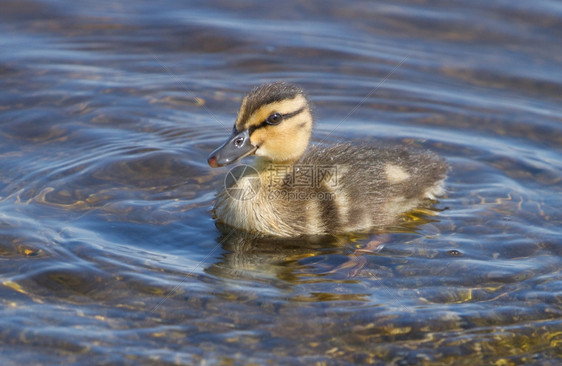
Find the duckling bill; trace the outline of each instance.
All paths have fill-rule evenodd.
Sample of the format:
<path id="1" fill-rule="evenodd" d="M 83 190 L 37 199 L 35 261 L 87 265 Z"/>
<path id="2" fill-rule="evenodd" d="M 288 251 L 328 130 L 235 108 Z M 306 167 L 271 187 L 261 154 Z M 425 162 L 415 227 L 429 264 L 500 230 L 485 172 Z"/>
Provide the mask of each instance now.
<path id="1" fill-rule="evenodd" d="M 331 146 L 308 146 L 314 122 L 308 97 L 302 89 L 295 85 L 282 82 L 276 82 L 255 87 L 243 100 L 231 136 L 208 157 L 208 164 L 214 168 L 232 164 L 250 155 L 258 156 L 253 165 L 228 172 L 224 187 L 217 195 L 214 211 L 219 222 L 241 229 L 268 235 L 288 237 L 370 231 L 394 223 L 401 214 L 413 209 L 424 201 L 442 195 L 448 164 L 432 152 L 401 146 L 354 144 L 338 144 Z"/>

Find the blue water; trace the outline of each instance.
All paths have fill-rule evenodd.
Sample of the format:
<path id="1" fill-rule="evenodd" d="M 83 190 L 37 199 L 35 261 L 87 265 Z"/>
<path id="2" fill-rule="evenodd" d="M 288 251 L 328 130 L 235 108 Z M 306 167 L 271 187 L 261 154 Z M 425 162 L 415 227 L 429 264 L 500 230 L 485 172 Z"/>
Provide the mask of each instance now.
<path id="1" fill-rule="evenodd" d="M 38 364 L 483 364 L 557 364 L 562 356 L 562 59 L 562 5 L 556 1 L 383 1 L 318 2 L 126 1 L 3 1 L 0 17 L 0 273 L 0 362 L 5 365 Z M 381 233 L 317 239 L 277 240 L 220 233 L 210 211 L 227 169 L 209 169 L 205 159 L 230 133 L 241 98 L 253 86 L 273 79 L 295 82 L 307 89 L 314 104 L 317 121 L 313 141 L 383 140 L 428 148 L 443 156 L 451 165 L 446 194 L 432 210 L 410 214 L 405 223 Z M 375 252 L 355 251 L 380 242 Z"/>

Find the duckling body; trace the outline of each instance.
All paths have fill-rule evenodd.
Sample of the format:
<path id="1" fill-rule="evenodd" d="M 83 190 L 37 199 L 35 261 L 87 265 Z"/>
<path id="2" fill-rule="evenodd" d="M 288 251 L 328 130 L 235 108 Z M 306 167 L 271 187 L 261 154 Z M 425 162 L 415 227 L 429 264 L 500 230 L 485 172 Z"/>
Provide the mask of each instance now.
<path id="1" fill-rule="evenodd" d="M 392 224 L 403 213 L 413 209 L 426 199 L 432 199 L 443 193 L 443 184 L 448 167 L 445 161 L 432 152 L 401 146 L 358 144 L 338 144 L 330 146 L 308 146 L 313 123 L 308 100 L 302 89 L 288 83 L 274 83 L 259 86 L 244 98 L 231 138 L 209 156 L 209 164 L 214 167 L 230 164 L 249 155 L 258 156 L 253 166 L 225 180 L 225 187 L 218 193 L 214 210 L 219 221 L 235 227 L 268 235 L 290 237 L 302 235 L 316 235 L 366 231 Z"/>

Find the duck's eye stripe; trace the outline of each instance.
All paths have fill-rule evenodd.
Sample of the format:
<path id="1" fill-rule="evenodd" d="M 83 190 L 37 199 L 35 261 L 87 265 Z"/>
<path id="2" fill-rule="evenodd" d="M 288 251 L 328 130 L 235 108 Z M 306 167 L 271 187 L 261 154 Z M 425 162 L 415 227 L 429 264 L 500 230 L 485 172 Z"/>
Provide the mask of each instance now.
<path id="1" fill-rule="evenodd" d="M 303 107 L 298 110 L 297 111 L 285 114 L 281 114 L 280 116 L 281 116 L 283 121 L 287 119 L 291 118 L 301 113 L 305 110 L 305 107 Z M 257 128 L 260 128 L 265 126 L 267 125 L 271 125 L 267 120 L 263 122 L 259 125 L 255 127 Z"/>
<path id="2" fill-rule="evenodd" d="M 250 136 L 256 130 L 263 127 L 271 125 L 271 124 L 266 121 L 268 120 L 264 121 L 258 125 L 251 126 L 248 128 L 249 134 Z M 303 112 L 306 108 L 306 106 L 303 106 L 303 107 L 294 112 L 289 113 L 285 114 L 281 114 L 284 120 L 291 118 Z"/>
<path id="3" fill-rule="evenodd" d="M 305 110 L 305 107 L 303 107 L 298 110 L 294 112 L 285 114 L 282 114 L 283 120 L 291 118 L 301 113 Z"/>

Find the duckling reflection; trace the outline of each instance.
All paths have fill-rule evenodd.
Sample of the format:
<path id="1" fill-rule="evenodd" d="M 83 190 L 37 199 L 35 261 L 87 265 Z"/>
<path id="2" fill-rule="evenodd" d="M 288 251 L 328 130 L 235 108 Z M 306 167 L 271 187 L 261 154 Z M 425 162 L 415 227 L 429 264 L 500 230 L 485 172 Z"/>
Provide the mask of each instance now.
<path id="1" fill-rule="evenodd" d="M 220 222 L 215 223 L 222 235 L 216 241 L 221 244 L 224 251 L 221 259 L 206 269 L 207 273 L 224 278 L 239 279 L 281 280 L 285 283 L 296 282 L 295 270 L 300 267 L 299 261 L 306 258 L 315 258 L 320 262 L 325 255 L 341 253 L 345 250 L 344 244 L 349 242 L 349 238 L 334 236 L 311 236 L 295 238 L 271 237 L 238 229 Z M 325 272 L 331 270 L 335 265 L 324 268 Z"/>
<path id="2" fill-rule="evenodd" d="M 396 240 L 402 241 L 406 238 L 413 244 L 432 231 L 428 230 L 434 221 L 435 212 L 428 210 L 417 210 L 401 217 L 400 223 L 374 234 L 356 234 L 309 236 L 294 238 L 273 237 L 238 229 L 217 221 L 216 226 L 222 234 L 216 239 L 224 251 L 219 261 L 206 268 L 206 272 L 222 278 L 267 281 L 273 281 L 279 286 L 288 286 L 315 278 L 326 282 L 365 276 L 375 278 L 382 262 L 388 264 L 396 259 L 394 253 L 386 257 L 385 250 L 386 245 Z M 364 256 L 376 252 L 376 256 Z"/>
<path id="3" fill-rule="evenodd" d="M 313 122 L 309 99 L 301 88 L 287 83 L 277 82 L 256 87 L 243 99 L 231 137 L 209 156 L 208 163 L 212 168 L 231 164 L 251 155 L 257 156 L 250 175 L 246 169 L 225 180 L 225 187 L 217 195 L 214 211 L 218 222 L 250 232 L 279 237 L 297 237 L 303 235 L 318 235 L 367 232 L 396 223 L 400 215 L 417 207 L 425 201 L 434 199 L 442 193 L 448 165 L 445 161 L 432 152 L 407 147 L 349 143 L 330 146 L 309 146 Z"/>

